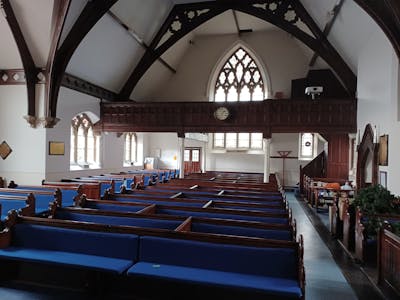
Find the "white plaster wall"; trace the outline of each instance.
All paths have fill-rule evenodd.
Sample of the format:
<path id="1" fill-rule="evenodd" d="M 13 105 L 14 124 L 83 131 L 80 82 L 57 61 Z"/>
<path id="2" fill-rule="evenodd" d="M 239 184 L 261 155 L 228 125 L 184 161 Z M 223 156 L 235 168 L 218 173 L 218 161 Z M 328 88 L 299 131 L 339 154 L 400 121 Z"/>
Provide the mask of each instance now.
<path id="1" fill-rule="evenodd" d="M 398 137 L 400 126 L 397 118 L 399 89 L 399 61 L 390 43 L 384 34 L 376 24 L 372 24 L 367 30 L 370 34 L 370 38 L 363 48 L 358 61 L 358 128 L 363 134 L 366 124 L 370 123 L 373 126 L 377 126 L 378 131 L 378 135 L 389 134 L 389 153 L 388 166 L 380 166 L 378 170 L 387 172 L 387 186 L 389 190 L 396 194 L 400 194 L 400 187 L 398 183 L 400 176 L 400 170 L 398 167 L 400 163 L 400 158 L 397 153 L 400 153 L 400 141 Z"/>
<path id="2" fill-rule="evenodd" d="M 166 168 L 177 169 L 179 161 L 179 147 L 178 138 L 176 133 L 147 133 L 148 145 L 147 152 L 145 156 L 154 157 L 158 157 L 158 168 Z M 176 160 L 174 160 L 174 156 L 176 156 Z"/>
<path id="3" fill-rule="evenodd" d="M 208 89 L 209 79 L 212 75 L 213 70 L 221 58 L 238 42 L 238 35 L 228 35 L 214 36 L 210 35 L 208 36 L 198 36 L 194 37 L 193 42 L 184 55 L 177 71 L 163 87 L 158 89 L 156 93 L 153 94 L 154 100 L 189 101 L 208 101 Z M 269 30 L 271 31 L 259 32 L 242 36 L 243 43 L 256 53 L 265 66 L 270 77 L 271 85 L 270 95 L 277 91 L 283 91 L 285 96 L 289 98 L 291 91 L 291 80 L 304 77 L 308 70 L 308 58 L 293 38 L 280 30 Z"/>
<path id="4" fill-rule="evenodd" d="M 46 152 L 45 143 L 46 139 L 45 134 L 45 130 L 41 128 L 35 129 L 31 128 L 23 117 L 27 112 L 27 94 L 25 85 L 16 85 L 14 86 L 0 86 L 0 144 L 5 140 L 12 150 L 11 154 L 4 160 L 0 158 L 0 176 L 4 177 L 7 181 L 12 180 L 21 184 L 38 184 L 44 178 L 45 172 L 45 160 Z"/>
<path id="5" fill-rule="evenodd" d="M 100 112 L 99 99 L 78 92 L 67 88 L 61 88 L 58 103 L 58 116 L 61 120 L 53 129 L 47 129 L 46 146 L 51 141 L 60 141 L 65 143 L 65 155 L 61 156 L 49 156 L 46 147 L 46 180 L 55 181 L 65 178 L 71 178 L 90 175 L 98 175 L 103 173 L 124 171 L 144 167 L 141 163 L 136 166 L 128 167 L 123 167 L 123 162 L 124 140 L 123 136 L 117 137 L 117 133 L 103 133 L 101 137 L 101 169 L 70 171 L 70 133 L 71 119 L 76 115 L 83 112 L 90 112 L 98 117 Z M 138 161 L 143 162 L 143 135 L 138 133 Z"/>
<path id="6" fill-rule="evenodd" d="M 252 154 L 240 152 L 235 152 L 219 153 L 211 149 L 211 143 L 209 144 L 195 140 L 185 139 L 185 147 L 200 147 L 202 151 L 206 150 L 207 155 L 206 168 L 207 171 L 221 171 L 244 172 L 263 173 L 264 155 L 261 151 L 257 154 Z M 282 179 L 283 175 L 282 169 L 283 163 L 281 158 L 275 158 L 279 155 L 277 151 L 293 151 L 288 155 L 292 158 L 285 159 L 285 172 L 284 177 L 286 186 L 295 186 L 299 180 L 299 171 L 300 165 L 305 165 L 309 161 L 300 161 L 297 159 L 298 153 L 298 133 L 290 133 L 286 134 L 272 134 L 271 151 L 271 173 L 277 172 Z M 148 142 L 145 156 L 155 156 L 156 153 L 160 153 L 158 168 L 178 168 L 179 152 L 179 147 L 178 138 L 176 133 L 147 133 L 146 138 Z M 176 154 L 177 160 L 173 160 Z"/>
<path id="7" fill-rule="evenodd" d="M 164 168 L 177 169 L 179 165 L 179 157 L 180 153 L 177 133 L 147 133 L 146 136 L 147 136 L 148 146 L 145 156 L 158 157 L 158 168 Z M 202 152 L 206 147 L 206 143 L 194 140 L 189 139 L 185 139 L 185 147 L 200 147 Z M 157 153 L 160 153 L 160 156 L 156 156 Z M 173 158 L 176 157 L 176 160 Z"/>
<path id="8" fill-rule="evenodd" d="M 298 153 L 298 133 L 286 133 L 284 134 L 272 134 L 271 145 L 271 173 L 278 173 L 282 181 L 283 177 L 285 186 L 295 186 L 299 180 L 299 167 L 308 163 L 308 161 L 300 161 L 297 159 Z M 223 171 L 244 172 L 263 173 L 264 157 L 264 153 L 255 154 L 251 154 L 240 152 L 235 152 L 219 153 L 209 148 L 207 155 L 207 171 Z M 278 151 L 292 151 L 289 155 L 290 158 L 285 159 L 284 172 L 284 177 L 283 175 L 283 160 L 279 156 Z"/>

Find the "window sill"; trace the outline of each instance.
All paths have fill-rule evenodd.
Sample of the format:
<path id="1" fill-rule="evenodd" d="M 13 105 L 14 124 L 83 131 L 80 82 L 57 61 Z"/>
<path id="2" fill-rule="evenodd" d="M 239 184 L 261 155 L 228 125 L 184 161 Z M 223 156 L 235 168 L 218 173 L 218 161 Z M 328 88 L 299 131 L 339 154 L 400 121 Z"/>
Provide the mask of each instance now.
<path id="1" fill-rule="evenodd" d="M 70 165 L 70 171 L 76 171 L 89 170 L 100 169 L 102 168 L 98 165 L 89 165 L 86 167 L 87 166 L 77 165 Z"/>
<path id="2" fill-rule="evenodd" d="M 261 155 L 264 154 L 264 150 L 262 149 L 213 149 L 212 148 L 211 153 L 216 154 L 234 153 L 249 154 Z"/>

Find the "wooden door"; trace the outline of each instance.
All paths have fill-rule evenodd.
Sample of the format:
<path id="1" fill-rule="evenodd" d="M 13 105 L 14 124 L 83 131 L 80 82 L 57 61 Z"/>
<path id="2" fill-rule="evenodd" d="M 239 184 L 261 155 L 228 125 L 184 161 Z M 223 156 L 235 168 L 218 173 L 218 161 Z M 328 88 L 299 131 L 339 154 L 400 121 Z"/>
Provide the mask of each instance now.
<path id="1" fill-rule="evenodd" d="M 197 173 L 201 173 L 201 148 L 185 148 L 184 155 L 184 173 L 186 174 Z"/>

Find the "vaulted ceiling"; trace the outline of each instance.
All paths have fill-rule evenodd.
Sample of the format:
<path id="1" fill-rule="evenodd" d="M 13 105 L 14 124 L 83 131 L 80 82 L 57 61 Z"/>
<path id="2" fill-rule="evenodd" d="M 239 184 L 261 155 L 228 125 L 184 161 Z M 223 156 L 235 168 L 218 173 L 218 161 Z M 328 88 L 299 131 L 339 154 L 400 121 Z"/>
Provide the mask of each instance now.
<path id="1" fill-rule="evenodd" d="M 32 58 L 31 66 L 48 71 L 50 108 L 49 112 L 52 117 L 57 117 L 57 96 L 64 72 L 85 80 L 110 92 L 113 97 L 120 100 L 135 99 L 151 86 L 156 86 L 168 80 L 176 71 L 192 40 L 205 35 L 246 34 L 275 30 L 285 30 L 295 37 L 310 61 L 316 50 L 321 58 L 317 60 L 316 65 L 329 65 L 352 96 L 355 92 L 358 54 L 363 45 L 369 40 L 368 25 L 376 21 L 383 29 L 395 47 L 399 44 L 399 21 L 400 6 L 395 0 L 381 1 L 392 5 L 388 14 L 388 7 L 376 6 L 375 1 L 367 0 L 288 0 L 284 1 L 270 0 L 224 0 L 212 1 L 174 0 L 92 0 L 2 0 L 4 18 L 0 16 L 0 70 L 26 68 L 27 63 L 20 58 L 21 43 L 14 37 L 9 14 L 11 8 Z M 332 25 L 326 39 L 323 32 L 327 24 Z"/>

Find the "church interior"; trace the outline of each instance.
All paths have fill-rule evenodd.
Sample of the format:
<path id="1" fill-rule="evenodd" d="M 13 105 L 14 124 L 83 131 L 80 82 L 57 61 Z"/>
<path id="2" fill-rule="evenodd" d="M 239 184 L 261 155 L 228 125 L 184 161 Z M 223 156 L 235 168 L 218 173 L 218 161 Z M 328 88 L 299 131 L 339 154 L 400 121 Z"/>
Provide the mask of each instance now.
<path id="1" fill-rule="evenodd" d="M 400 155 L 400 2 L 396 0 L 76 0 L 0 0 L 0 266 L 0 299 L 228 299 L 400 299 Z"/>

